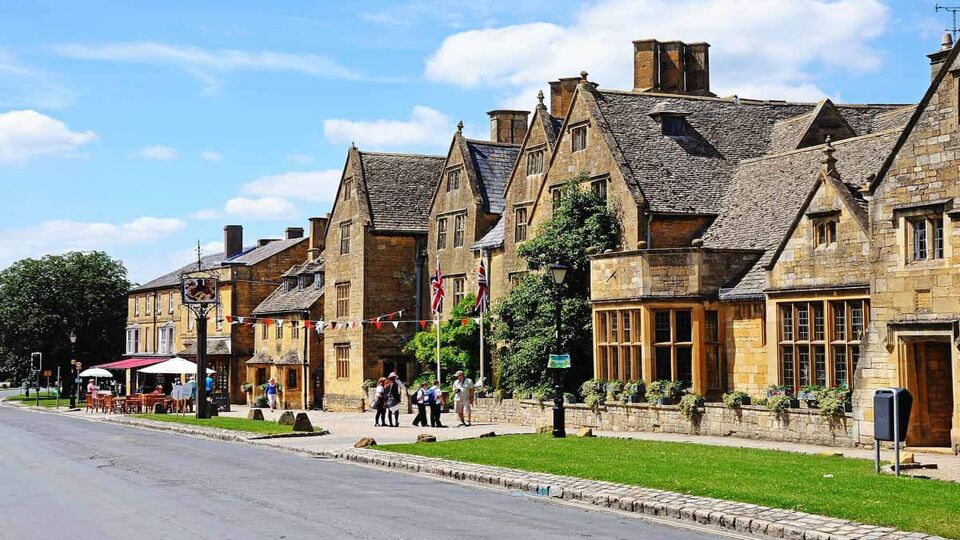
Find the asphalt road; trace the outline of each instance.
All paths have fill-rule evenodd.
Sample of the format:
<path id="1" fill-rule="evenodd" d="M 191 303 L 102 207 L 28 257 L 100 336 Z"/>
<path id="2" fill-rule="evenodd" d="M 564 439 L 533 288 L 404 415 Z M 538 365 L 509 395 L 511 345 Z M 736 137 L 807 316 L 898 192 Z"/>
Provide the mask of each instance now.
<path id="1" fill-rule="evenodd" d="M 0 406 L 0 538 L 86 538 L 109 539 L 153 538 L 188 539 L 401 538 L 422 539 L 445 538 L 561 538 L 702 539 L 719 537 L 649 522 L 624 515 L 555 504 L 530 496 L 453 484 L 432 479 L 372 469 L 268 449 L 162 433 Z"/>

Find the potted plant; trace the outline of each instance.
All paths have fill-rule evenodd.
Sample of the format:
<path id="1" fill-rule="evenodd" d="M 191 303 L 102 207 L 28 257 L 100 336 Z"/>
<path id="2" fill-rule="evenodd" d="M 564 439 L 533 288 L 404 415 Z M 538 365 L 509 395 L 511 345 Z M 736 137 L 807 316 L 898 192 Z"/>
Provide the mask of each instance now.
<path id="1" fill-rule="evenodd" d="M 549 400 L 552 392 L 549 387 L 543 386 L 534 388 L 531 392 L 531 397 L 538 402 L 543 402 Z"/>
<path id="2" fill-rule="evenodd" d="M 818 393 L 818 402 L 821 415 L 829 417 L 843 417 L 845 413 L 852 412 L 851 394 L 849 389 L 845 386 L 837 387 L 825 388 Z"/>
<path id="3" fill-rule="evenodd" d="M 786 395 L 780 395 L 778 396 L 772 396 L 766 399 L 766 405 L 769 410 L 777 415 L 782 415 L 787 410 L 792 407 L 792 402 L 797 401 Z"/>
<path id="4" fill-rule="evenodd" d="M 589 379 L 582 384 L 580 388 L 580 395 L 582 396 L 584 404 L 592 408 L 603 404 L 606 385 L 602 379 Z"/>
<path id="5" fill-rule="evenodd" d="M 792 389 L 786 386 L 782 385 L 776 385 L 772 384 L 768 386 L 767 393 L 767 397 L 770 398 L 784 396 L 788 396 L 792 393 Z"/>
<path id="6" fill-rule="evenodd" d="M 751 405 L 751 398 L 747 393 L 740 391 L 734 391 L 722 394 L 722 401 L 729 409 L 738 409 L 744 405 Z"/>
<path id="7" fill-rule="evenodd" d="M 824 388 L 818 385 L 806 385 L 801 387 L 796 396 L 797 400 L 805 401 L 809 404 L 815 403 L 818 399 L 818 395 Z"/>
<path id="8" fill-rule="evenodd" d="M 576 395 L 573 393 L 569 392 L 565 392 L 563 395 L 563 399 L 565 404 L 573 404 L 577 403 Z"/>
<path id="9" fill-rule="evenodd" d="M 678 401 L 683 392 L 683 385 L 679 381 L 659 380 L 651 383 L 646 392 L 646 398 L 648 402 L 658 405 L 675 405 Z"/>
<path id="10" fill-rule="evenodd" d="M 613 402 L 620 401 L 625 386 L 622 381 L 612 380 L 606 383 L 605 388 L 606 400 Z"/>
<path id="11" fill-rule="evenodd" d="M 631 381 L 625 384 L 621 397 L 621 401 L 625 403 L 638 403 L 642 400 L 644 392 L 644 385 L 643 381 Z"/>

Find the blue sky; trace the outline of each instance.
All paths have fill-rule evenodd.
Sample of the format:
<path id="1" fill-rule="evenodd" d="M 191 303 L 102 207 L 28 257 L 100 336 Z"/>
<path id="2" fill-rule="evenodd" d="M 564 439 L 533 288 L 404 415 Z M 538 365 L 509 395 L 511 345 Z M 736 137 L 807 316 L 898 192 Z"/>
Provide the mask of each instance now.
<path id="1" fill-rule="evenodd" d="M 308 216 L 326 213 L 350 141 L 365 149 L 444 154 L 457 121 L 463 119 L 469 136 L 488 135 L 486 111 L 496 108 L 530 108 L 547 81 L 585 71 L 603 87 L 628 89 L 631 84 L 631 39 L 652 38 L 711 42 L 711 83 L 716 94 L 759 98 L 814 100 L 826 97 L 845 102 L 915 102 L 930 80 L 926 54 L 936 49 L 949 17 L 934 12 L 934 2 L 915 0 L 606 0 L 590 2 L 546 1 L 272 2 L 58 2 L 8 0 L 0 4 L 0 185 L 4 192 L 0 230 L 0 268 L 20 258 L 77 249 L 102 249 L 126 262 L 132 279 L 143 282 L 188 261 L 198 239 L 209 250 L 219 249 L 224 223 L 243 223 L 246 241 L 279 236 L 286 226 L 304 226 Z"/>

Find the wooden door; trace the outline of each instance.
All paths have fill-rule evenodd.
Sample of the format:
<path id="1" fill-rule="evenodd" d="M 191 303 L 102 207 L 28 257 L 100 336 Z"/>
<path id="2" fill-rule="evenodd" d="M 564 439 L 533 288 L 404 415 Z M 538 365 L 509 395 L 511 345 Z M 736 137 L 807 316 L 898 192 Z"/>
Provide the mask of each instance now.
<path id="1" fill-rule="evenodd" d="M 949 342 L 918 342 L 911 345 L 911 355 L 909 384 L 908 389 L 914 397 L 914 402 L 910 427 L 908 431 L 907 445 L 917 447 L 949 447 L 951 443 L 950 436 L 953 412 L 953 388 L 952 361 Z"/>

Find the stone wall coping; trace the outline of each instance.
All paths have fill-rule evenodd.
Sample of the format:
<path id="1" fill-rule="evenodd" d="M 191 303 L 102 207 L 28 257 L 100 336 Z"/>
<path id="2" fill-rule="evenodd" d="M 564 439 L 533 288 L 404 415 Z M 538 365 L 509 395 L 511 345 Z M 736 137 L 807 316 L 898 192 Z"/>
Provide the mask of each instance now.
<path id="1" fill-rule="evenodd" d="M 563 408 L 586 410 L 598 410 L 604 413 L 612 408 L 619 408 L 641 410 L 658 410 L 679 411 L 679 405 L 654 405 L 647 402 L 639 403 L 614 403 L 590 407 L 582 403 L 565 404 Z M 514 402 L 520 405 L 536 405 L 542 408 L 552 407 L 552 401 L 545 401 L 541 402 L 533 399 L 525 399 L 509 398 L 498 400 L 492 397 L 482 397 L 477 400 L 491 400 L 501 402 Z M 789 408 L 784 413 L 791 415 L 819 415 L 819 409 L 813 408 Z M 765 406 L 757 405 L 744 405 L 739 409 L 764 412 L 771 412 Z M 720 402 L 705 402 L 702 408 L 717 409 L 730 409 Z M 843 415 L 836 417 L 837 421 L 854 418 L 850 412 Z"/>

